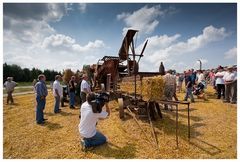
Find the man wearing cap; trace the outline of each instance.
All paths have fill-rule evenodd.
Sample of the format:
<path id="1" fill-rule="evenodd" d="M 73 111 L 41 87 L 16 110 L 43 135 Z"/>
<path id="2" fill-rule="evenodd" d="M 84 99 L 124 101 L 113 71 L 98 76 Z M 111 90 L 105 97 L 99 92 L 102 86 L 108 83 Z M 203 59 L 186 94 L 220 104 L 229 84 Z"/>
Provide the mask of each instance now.
<path id="1" fill-rule="evenodd" d="M 86 100 L 87 93 L 88 95 L 91 91 L 91 90 L 90 86 L 88 82 L 88 78 L 87 74 L 83 74 L 81 85 L 81 90 L 80 94 L 82 103 L 84 103 Z"/>
<path id="2" fill-rule="evenodd" d="M 14 105 L 14 101 L 12 95 L 13 92 L 15 87 L 17 86 L 17 83 L 13 81 L 13 78 L 12 77 L 8 77 L 6 82 L 4 84 L 4 88 L 5 86 L 8 95 L 7 98 L 7 103 L 8 105 L 10 100 L 12 105 L 13 103 Z"/>
<path id="3" fill-rule="evenodd" d="M 88 149 L 88 148 L 96 146 L 101 145 L 107 142 L 107 139 L 101 132 L 97 131 L 96 126 L 99 119 L 106 119 L 110 114 L 110 110 L 107 103 L 105 105 L 105 110 L 103 110 L 100 112 L 95 112 L 93 111 L 93 107 L 91 103 L 94 99 L 95 101 L 95 94 L 93 93 L 88 93 L 87 98 L 86 96 L 87 101 L 82 104 L 81 107 L 81 119 L 79 125 L 79 132 L 82 139 L 81 141 L 82 149 Z"/>
<path id="4" fill-rule="evenodd" d="M 60 75 L 56 75 L 55 78 L 55 80 L 53 84 L 53 94 L 55 98 L 54 113 L 59 113 L 60 111 L 59 107 L 60 105 L 60 101 L 62 97 L 63 93 L 62 92 L 62 87 L 60 83 L 61 79 L 62 79 Z"/>
<path id="5" fill-rule="evenodd" d="M 216 80 L 215 83 L 217 88 L 217 92 L 218 94 L 217 99 L 220 99 L 222 95 L 223 99 L 225 99 L 225 86 L 223 78 L 225 74 L 225 71 L 223 71 L 223 67 L 221 66 L 219 66 L 218 69 L 218 71 L 215 75 Z"/>
<path id="6" fill-rule="evenodd" d="M 47 120 L 43 118 L 45 117 L 44 116 L 43 111 L 45 107 L 46 101 L 46 97 L 48 94 L 47 88 L 45 82 L 46 78 L 44 74 L 40 74 L 38 77 L 38 81 L 35 86 L 36 94 L 36 99 L 37 103 L 36 110 L 36 118 L 37 124 L 44 124 L 44 120 Z"/>
<path id="7" fill-rule="evenodd" d="M 229 66 L 228 68 L 227 66 L 227 72 L 225 74 L 223 78 L 225 85 L 225 98 L 224 102 L 226 103 L 230 103 L 230 99 L 231 101 L 231 103 L 234 104 L 236 103 L 236 98 L 233 98 L 233 88 L 232 88 L 234 84 L 233 84 L 235 80 L 235 74 L 233 70 L 233 67 Z"/>

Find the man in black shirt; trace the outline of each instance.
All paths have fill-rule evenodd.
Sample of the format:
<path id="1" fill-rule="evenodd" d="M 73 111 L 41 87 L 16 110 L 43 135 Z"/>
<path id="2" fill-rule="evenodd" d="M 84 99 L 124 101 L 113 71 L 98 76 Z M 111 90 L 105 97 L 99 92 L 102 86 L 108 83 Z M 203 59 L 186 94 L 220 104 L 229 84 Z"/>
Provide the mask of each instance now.
<path id="1" fill-rule="evenodd" d="M 69 82 L 69 90 L 70 104 L 70 108 L 72 108 L 72 109 L 76 107 L 74 107 L 75 103 L 75 89 L 76 91 L 75 84 L 75 76 L 72 76 L 70 81 Z"/>

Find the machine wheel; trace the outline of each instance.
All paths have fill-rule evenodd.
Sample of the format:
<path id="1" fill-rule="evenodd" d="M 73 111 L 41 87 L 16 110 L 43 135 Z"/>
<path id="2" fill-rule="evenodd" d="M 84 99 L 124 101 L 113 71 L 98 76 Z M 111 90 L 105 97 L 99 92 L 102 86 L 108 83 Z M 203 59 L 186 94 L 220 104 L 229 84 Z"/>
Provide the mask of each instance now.
<path id="1" fill-rule="evenodd" d="M 123 119 L 124 117 L 124 108 L 123 104 L 124 106 L 123 99 L 124 98 L 118 98 L 119 111 L 119 115 L 120 119 Z"/>

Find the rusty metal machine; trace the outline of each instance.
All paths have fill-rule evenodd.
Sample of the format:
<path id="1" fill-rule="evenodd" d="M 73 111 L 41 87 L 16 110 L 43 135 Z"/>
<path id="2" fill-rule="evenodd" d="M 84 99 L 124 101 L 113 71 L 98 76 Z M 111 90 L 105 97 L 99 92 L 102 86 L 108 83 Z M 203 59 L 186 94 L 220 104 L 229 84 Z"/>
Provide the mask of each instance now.
<path id="1" fill-rule="evenodd" d="M 141 81 L 143 77 L 148 77 L 152 76 L 163 75 L 162 71 L 158 72 L 139 72 L 139 62 L 144 55 L 143 54 L 147 45 L 148 39 L 144 44 L 144 45 L 140 54 L 137 54 L 135 50 L 136 45 L 134 39 L 134 37 L 138 31 L 132 29 L 127 31 L 126 35 L 123 40 L 120 49 L 118 53 L 118 57 L 114 56 L 105 56 L 101 59 L 99 61 L 97 65 L 96 74 L 95 80 L 105 85 L 107 91 L 111 93 L 110 97 L 115 100 L 117 99 L 119 106 L 119 117 L 124 119 L 124 111 L 128 110 L 140 127 L 142 129 L 137 120 L 139 120 L 136 118 L 143 117 L 149 118 L 148 119 L 152 129 L 152 134 L 155 140 L 154 140 L 158 147 L 156 136 L 152 122 L 153 119 L 154 121 L 157 114 L 162 119 L 162 112 L 161 114 L 160 104 L 167 104 L 172 106 L 176 106 L 176 141 L 178 147 L 178 105 L 183 104 L 188 106 L 188 136 L 190 140 L 190 117 L 189 104 L 191 104 L 187 102 L 173 101 L 168 101 L 164 100 L 160 101 L 143 101 L 141 94 L 137 94 L 137 81 Z M 131 93 L 119 91 L 119 82 L 123 82 L 123 79 L 134 83 L 134 93 L 130 94 Z"/>

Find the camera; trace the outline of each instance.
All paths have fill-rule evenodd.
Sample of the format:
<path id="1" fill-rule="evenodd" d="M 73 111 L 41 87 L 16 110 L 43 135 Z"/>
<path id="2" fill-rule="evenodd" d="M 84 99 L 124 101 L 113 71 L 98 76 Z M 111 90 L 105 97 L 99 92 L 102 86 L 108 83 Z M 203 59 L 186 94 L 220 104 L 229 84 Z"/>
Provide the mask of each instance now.
<path id="1" fill-rule="evenodd" d="M 102 111 L 102 109 L 105 104 L 105 103 L 109 102 L 109 94 L 105 93 L 106 92 L 103 92 L 99 93 L 95 93 L 94 99 L 92 100 L 90 104 L 92 107 L 93 113 L 101 113 Z"/>

